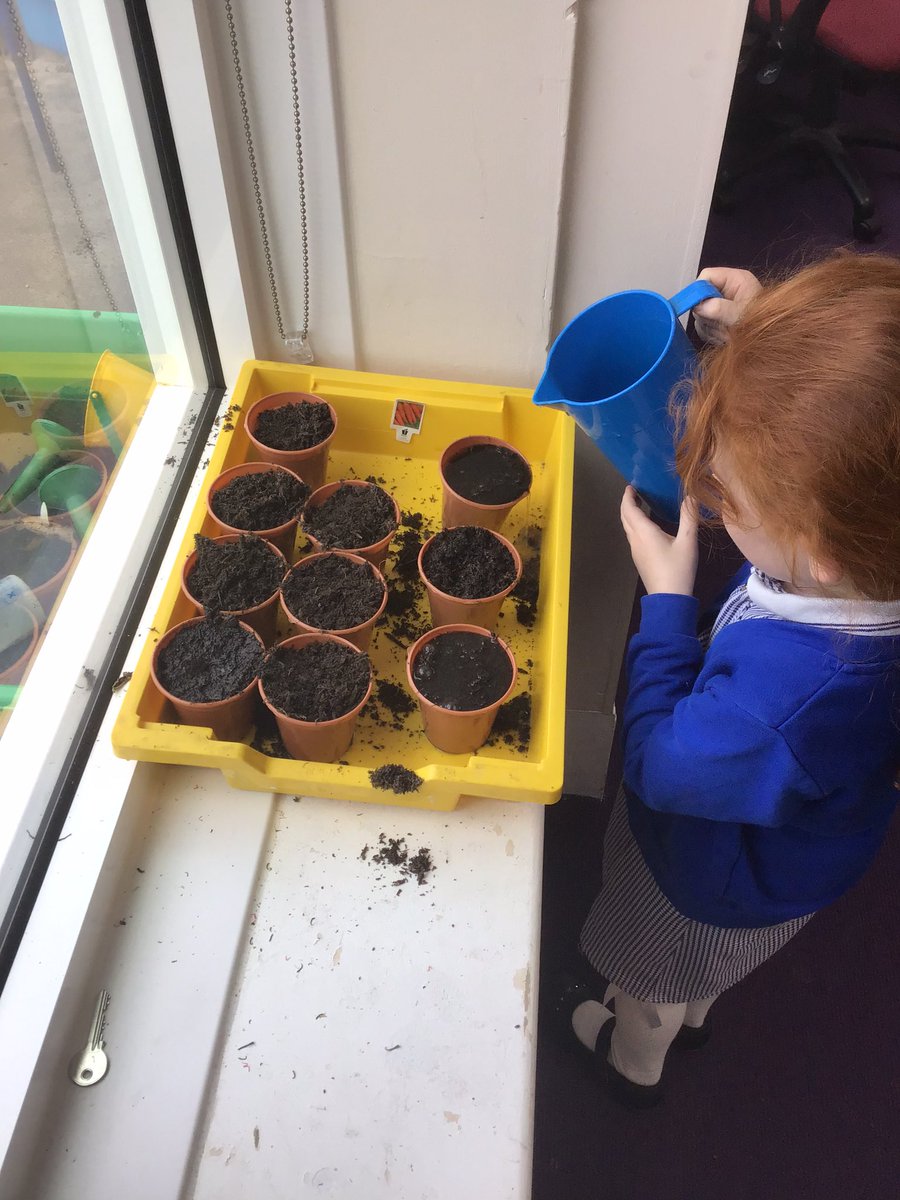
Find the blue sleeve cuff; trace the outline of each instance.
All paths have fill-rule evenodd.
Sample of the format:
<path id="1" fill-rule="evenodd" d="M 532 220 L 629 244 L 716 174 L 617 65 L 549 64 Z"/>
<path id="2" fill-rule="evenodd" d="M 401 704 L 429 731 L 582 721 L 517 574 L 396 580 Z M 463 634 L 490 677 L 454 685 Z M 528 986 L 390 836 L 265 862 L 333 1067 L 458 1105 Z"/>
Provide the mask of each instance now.
<path id="1" fill-rule="evenodd" d="M 696 597 L 676 594 L 656 593 L 642 597 L 641 612 L 640 633 L 657 637 L 669 637 L 675 635 L 697 636 L 698 614 L 699 605 Z"/>

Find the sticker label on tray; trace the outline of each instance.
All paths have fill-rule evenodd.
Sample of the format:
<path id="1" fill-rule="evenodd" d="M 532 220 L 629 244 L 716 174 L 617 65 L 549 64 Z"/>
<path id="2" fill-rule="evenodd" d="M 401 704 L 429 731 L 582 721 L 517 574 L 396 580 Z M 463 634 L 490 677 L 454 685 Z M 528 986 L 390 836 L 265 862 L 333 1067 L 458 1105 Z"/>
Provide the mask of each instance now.
<path id="1" fill-rule="evenodd" d="M 15 411 L 22 417 L 30 417 L 32 413 L 32 402 L 27 390 L 19 378 L 11 374 L 0 373 L 0 395 L 4 404 Z"/>
<path id="2" fill-rule="evenodd" d="M 404 442 L 409 442 L 413 435 L 421 431 L 424 415 L 425 405 L 418 402 L 401 399 L 396 399 L 394 405 L 391 420 L 391 428 L 395 429 L 397 440 Z"/>

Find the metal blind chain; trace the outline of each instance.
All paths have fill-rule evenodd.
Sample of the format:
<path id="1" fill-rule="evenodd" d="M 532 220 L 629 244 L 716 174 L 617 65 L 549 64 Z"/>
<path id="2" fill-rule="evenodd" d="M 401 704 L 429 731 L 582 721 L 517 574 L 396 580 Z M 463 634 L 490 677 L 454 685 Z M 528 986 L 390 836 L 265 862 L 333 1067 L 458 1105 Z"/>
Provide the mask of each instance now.
<path id="1" fill-rule="evenodd" d="M 308 335 L 310 306 L 310 287 L 307 212 L 295 38 L 291 0 L 285 0 L 286 20 L 293 108 L 300 216 L 301 256 L 303 287 L 303 310 L 302 327 L 299 331 L 286 333 L 284 325 L 276 280 L 244 82 L 235 20 L 231 0 L 224 1 L 251 177 L 267 273 L 278 333 L 288 353 L 300 363 L 313 363 L 313 355 Z"/>
<path id="2" fill-rule="evenodd" d="M 119 313 L 119 309 L 109 283 L 101 266 L 97 252 L 80 206 L 41 90 L 35 74 L 24 29 L 14 0 L 5 0 L 15 31 L 21 57 L 41 113 L 55 160 L 70 199 L 82 236 L 83 241 L 109 303 L 111 312 Z"/>

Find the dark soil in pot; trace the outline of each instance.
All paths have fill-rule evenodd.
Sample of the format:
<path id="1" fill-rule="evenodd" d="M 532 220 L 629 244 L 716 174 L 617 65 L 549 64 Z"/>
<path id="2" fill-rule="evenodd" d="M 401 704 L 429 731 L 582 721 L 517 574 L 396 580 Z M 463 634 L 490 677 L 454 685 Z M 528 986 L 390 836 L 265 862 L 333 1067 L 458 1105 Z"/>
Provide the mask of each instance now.
<path id="1" fill-rule="evenodd" d="M 264 530 L 274 529 L 298 517 L 311 491 L 307 486 L 283 471 L 273 470 L 237 476 L 213 494 L 210 502 L 214 514 L 225 524 L 235 529 Z"/>
<path id="2" fill-rule="evenodd" d="M 350 630 L 370 619 L 380 606 L 384 595 L 384 586 L 370 565 L 353 561 L 340 554 L 329 554 L 291 571 L 282 587 L 286 605 L 296 617 L 311 627 L 328 630 Z"/>
<path id="3" fill-rule="evenodd" d="M 186 581 L 189 592 L 209 611 L 215 612 L 244 610 L 262 603 L 275 593 L 283 576 L 284 563 L 261 538 L 253 535 L 241 535 L 236 541 L 221 543 L 197 534 L 195 538 L 197 561 Z"/>
<path id="4" fill-rule="evenodd" d="M 394 505 L 387 493 L 377 486 L 360 487 L 343 484 L 318 507 L 307 509 L 302 520 L 302 528 L 315 537 L 325 549 L 351 549 L 371 546 L 388 536 L 394 528 L 396 519 Z"/>
<path id="5" fill-rule="evenodd" d="M 17 575 L 31 588 L 35 588 L 51 579 L 65 566 L 71 551 L 71 540 L 52 534 L 42 534 L 21 526 L 14 526 L 0 532 L 0 557 L 3 573 Z"/>
<path id="6" fill-rule="evenodd" d="M 31 643 L 31 636 L 29 635 L 0 651 L 0 675 L 15 663 L 26 653 Z"/>
<path id="7" fill-rule="evenodd" d="M 415 685 L 427 699 L 443 708 L 455 711 L 468 711 L 484 708 L 498 700 L 509 688 L 512 678 L 512 669 L 508 655 L 495 637 L 454 631 L 435 638 L 424 645 L 416 657 L 412 672 Z"/>
<path id="8" fill-rule="evenodd" d="M 505 504 L 517 499 L 530 488 L 532 477 L 531 471 L 526 461 L 517 453 L 505 447 L 486 444 L 473 446 L 464 451 L 445 466 L 444 475 L 448 484 L 460 497 L 483 504 Z"/>
<path id="9" fill-rule="evenodd" d="M 334 428 L 334 423 L 327 404 L 303 401 L 288 403 L 282 406 L 259 413 L 253 433 L 259 441 L 274 449 L 287 451 L 307 449 L 319 444 L 331 434 Z"/>
<path id="10" fill-rule="evenodd" d="M 516 575 L 516 564 L 508 549 L 489 530 L 475 526 L 458 526 L 438 534 L 423 557 L 423 570 L 432 584 L 448 595 L 466 599 L 477 599 L 496 595 L 512 583 Z"/>
<path id="11" fill-rule="evenodd" d="M 352 710 L 362 699 L 369 685 L 371 668 L 366 655 L 332 641 L 320 641 L 299 648 L 277 647 L 270 653 L 261 674 L 265 694 L 272 705 L 292 718 L 316 722 L 336 719 Z"/>
<path id="12" fill-rule="evenodd" d="M 203 620 L 182 630 L 160 651 L 156 666 L 157 677 L 164 688 L 179 699 L 196 703 L 219 701 L 236 695 L 245 689 L 259 673 L 264 657 L 258 639 L 251 633 L 241 628 L 236 618 Z"/>

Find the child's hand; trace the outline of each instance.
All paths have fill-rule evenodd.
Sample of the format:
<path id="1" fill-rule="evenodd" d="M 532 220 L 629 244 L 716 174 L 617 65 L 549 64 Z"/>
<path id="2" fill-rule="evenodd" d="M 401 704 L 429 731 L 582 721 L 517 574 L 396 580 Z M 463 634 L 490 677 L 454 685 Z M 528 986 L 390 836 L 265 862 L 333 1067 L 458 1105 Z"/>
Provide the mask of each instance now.
<path id="1" fill-rule="evenodd" d="M 630 485 L 626 488 L 621 505 L 621 518 L 634 562 L 648 594 L 658 593 L 692 595 L 698 561 L 698 522 L 695 506 L 689 500 L 682 503 L 678 533 L 672 538 L 656 525 L 641 509 L 635 490 Z"/>
<path id="2" fill-rule="evenodd" d="M 695 327 L 700 337 L 713 345 L 722 345 L 728 340 L 728 329 L 738 321 L 749 303 L 762 289 L 761 283 L 751 272 L 737 268 L 715 267 L 702 270 L 697 278 L 707 280 L 722 293 L 722 299 L 710 299 L 702 302 L 693 309 Z"/>

